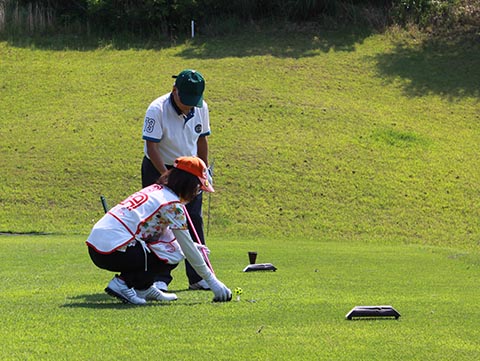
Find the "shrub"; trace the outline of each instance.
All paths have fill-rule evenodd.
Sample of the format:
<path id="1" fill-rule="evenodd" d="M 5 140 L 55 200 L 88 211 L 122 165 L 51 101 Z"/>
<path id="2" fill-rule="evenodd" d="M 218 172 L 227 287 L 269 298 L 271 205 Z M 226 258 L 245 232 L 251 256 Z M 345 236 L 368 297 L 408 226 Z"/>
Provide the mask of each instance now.
<path id="1" fill-rule="evenodd" d="M 80 33 L 91 30 L 97 34 L 109 35 L 123 33 L 149 37 L 163 35 L 174 37 L 183 34 L 188 34 L 191 20 L 201 23 L 203 29 L 236 27 L 238 23 L 260 22 L 266 20 L 279 21 L 324 23 L 343 24 L 366 24 L 378 28 L 383 28 L 391 24 L 399 24 L 403 26 L 414 24 L 424 28 L 442 29 L 469 26 L 471 31 L 480 24 L 480 0 L 276 0 L 90 0 L 65 1 L 61 0 L 0 0 L 0 32 L 13 32 L 42 33 L 48 31 Z"/>

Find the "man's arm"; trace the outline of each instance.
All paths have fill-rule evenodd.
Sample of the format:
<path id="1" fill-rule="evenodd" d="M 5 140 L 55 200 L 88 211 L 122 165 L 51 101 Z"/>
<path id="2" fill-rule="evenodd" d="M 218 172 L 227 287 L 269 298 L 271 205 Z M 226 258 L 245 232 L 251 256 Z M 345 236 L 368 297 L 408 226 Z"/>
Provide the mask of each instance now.
<path id="1" fill-rule="evenodd" d="M 208 143 L 207 136 L 201 136 L 198 138 L 197 145 L 197 153 L 198 157 L 202 159 L 205 163 L 208 168 Z"/>
<path id="2" fill-rule="evenodd" d="M 159 150 L 157 146 L 157 143 L 150 141 L 146 140 L 146 144 L 148 156 L 152 163 L 159 172 L 161 174 L 166 173 L 167 169 L 161 156 Z"/>

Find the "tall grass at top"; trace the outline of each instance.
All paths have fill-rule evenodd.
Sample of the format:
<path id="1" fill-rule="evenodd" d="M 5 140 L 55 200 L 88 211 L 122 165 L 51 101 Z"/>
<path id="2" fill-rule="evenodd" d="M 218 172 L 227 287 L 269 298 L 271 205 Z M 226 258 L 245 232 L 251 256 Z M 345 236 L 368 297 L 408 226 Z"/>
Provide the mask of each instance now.
<path id="1" fill-rule="evenodd" d="M 479 0 L 456 0 L 434 1 L 393 0 L 389 1 L 369 0 L 348 1 L 344 0 L 272 0 L 262 1 L 242 0 L 236 1 L 216 0 L 179 0 L 172 2 L 168 0 L 148 1 L 117 1 L 113 0 L 97 1 L 91 0 L 66 2 L 55 0 L 46 1 L 38 0 L 25 1 L 13 0 L 0 0 L 0 34 L 15 35 L 21 34 L 40 35 L 46 32 L 59 33 L 92 34 L 110 37 L 120 34 L 155 38 L 182 39 L 188 36 L 191 20 L 198 24 L 197 33 L 205 35 L 234 33 L 247 24 L 267 22 L 289 22 L 322 24 L 334 27 L 341 27 L 345 24 L 367 26 L 383 31 L 388 25 L 397 24 L 404 26 L 418 25 L 433 32 L 458 30 L 469 31 L 471 25 L 479 27 L 480 19 L 479 14 L 480 4 Z M 236 22 L 237 26 L 232 29 L 231 22 Z"/>
<path id="2" fill-rule="evenodd" d="M 12 3 L 5 1 L 0 1 L 0 33 L 8 30 L 10 33 L 17 34 L 41 34 L 48 30 L 53 30 L 56 24 L 54 12 L 52 8 L 36 3 L 29 3 L 24 6 L 20 6 L 18 2 Z"/>

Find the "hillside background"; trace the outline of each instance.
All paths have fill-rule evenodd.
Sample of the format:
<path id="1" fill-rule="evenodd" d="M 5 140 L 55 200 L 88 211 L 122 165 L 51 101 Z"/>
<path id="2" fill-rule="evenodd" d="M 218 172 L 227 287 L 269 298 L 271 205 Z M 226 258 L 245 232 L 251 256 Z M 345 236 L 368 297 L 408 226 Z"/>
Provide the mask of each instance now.
<path id="1" fill-rule="evenodd" d="M 141 130 L 146 107 L 155 98 L 171 90 L 172 76 L 184 68 L 197 68 L 207 79 L 206 97 L 212 117 L 211 160 L 214 164 L 216 193 L 205 199 L 205 217 L 210 234 L 255 237 L 273 236 L 282 239 L 303 238 L 355 242 L 381 243 L 400 242 L 478 249 L 480 237 L 479 178 L 478 172 L 480 55 L 475 22 L 457 22 L 458 26 L 442 26 L 421 16 L 392 17 L 394 7 L 378 12 L 386 21 L 359 21 L 360 10 L 336 6 L 338 19 L 329 7 L 320 9 L 315 19 L 273 21 L 224 14 L 223 23 L 213 28 L 199 22 L 199 32 L 193 39 L 179 27 L 159 32 L 157 39 L 123 29 L 91 28 L 99 11 L 116 2 L 73 2 L 97 5 L 91 11 L 64 18 L 63 28 L 59 28 L 58 17 L 52 17 L 52 28 L 30 29 L 18 16 L 18 23 L 4 23 L 0 51 L 0 122 L 1 152 L 0 233 L 64 233 L 87 234 L 102 212 L 99 196 L 103 193 L 111 206 L 140 188 Z M 26 2 L 2 2 L 5 18 L 18 6 L 19 13 L 28 15 L 35 7 Z M 53 10 L 60 2 L 36 2 Z M 354 15 L 358 23 L 347 25 L 342 21 Z M 458 2 L 450 2 L 459 7 L 472 2 Z M 90 34 L 80 34 L 89 27 Z"/>

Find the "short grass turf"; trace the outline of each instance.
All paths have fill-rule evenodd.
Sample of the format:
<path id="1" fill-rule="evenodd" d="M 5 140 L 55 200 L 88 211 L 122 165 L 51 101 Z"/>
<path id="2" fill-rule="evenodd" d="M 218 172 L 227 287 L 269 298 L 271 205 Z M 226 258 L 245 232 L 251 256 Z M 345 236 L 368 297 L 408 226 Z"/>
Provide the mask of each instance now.
<path id="1" fill-rule="evenodd" d="M 83 236 L 1 236 L 0 307 L 2 347 L 0 353 L 1 360 L 52 360 L 57 359 L 80 360 L 140 360 L 164 358 L 179 360 L 305 360 L 309 359 L 352 360 L 474 360 L 480 357 L 479 331 L 478 286 L 480 258 L 469 253 L 415 245 L 376 245 L 298 240 L 294 244 L 288 239 L 269 238 L 265 239 L 211 238 L 211 258 L 218 277 L 232 288 L 240 286 L 243 290 L 240 300 L 224 304 L 211 303 L 212 293 L 202 291 L 188 291 L 182 264 L 175 272 L 171 289 L 177 292 L 179 300 L 170 304 L 152 302 L 144 307 L 126 305 L 105 294 L 103 289 L 114 274 L 96 268 L 89 259 Z M 356 305 L 386 305 L 393 306 L 402 316 L 398 319 L 370 319 L 346 320 L 345 315 Z M 258 251 L 258 263 L 272 263 L 279 269 L 275 272 L 241 272 L 247 264 L 249 250 Z"/>
<path id="2" fill-rule="evenodd" d="M 139 360 L 164 358 L 183 360 L 309 360 L 313 359 L 364 360 L 480 360 L 478 330 L 480 209 L 478 205 L 480 122 L 479 118 L 480 46 L 453 41 L 435 45 L 420 34 L 389 31 L 383 34 L 354 30 L 294 29 L 284 32 L 255 31 L 156 47 L 110 42 L 84 46 L 80 38 L 5 39 L 0 42 L 0 232 L 58 234 L 45 236 L 0 236 L 0 331 L 2 360 Z M 102 292 L 113 274 L 96 269 L 87 256 L 84 241 L 93 224 L 103 215 L 99 195 L 103 193 L 111 206 L 140 188 L 141 126 L 147 104 L 171 88 L 171 75 L 188 66 L 201 70 L 207 78 L 206 96 L 212 115 L 211 159 L 215 161 L 215 193 L 204 200 L 209 244 L 216 273 L 230 288 L 243 287 L 240 303 L 212 304 L 210 292 L 187 292 L 183 269 L 177 269 L 172 287 L 181 298 L 173 304 L 133 307 L 122 304 Z M 391 304 L 402 314 L 399 320 L 344 320 L 345 314 L 356 305 Z M 250 249 L 259 252 L 258 262 L 272 262 L 279 270 L 274 273 L 243 273 Z"/>

